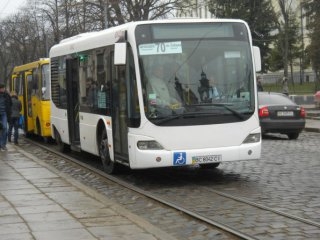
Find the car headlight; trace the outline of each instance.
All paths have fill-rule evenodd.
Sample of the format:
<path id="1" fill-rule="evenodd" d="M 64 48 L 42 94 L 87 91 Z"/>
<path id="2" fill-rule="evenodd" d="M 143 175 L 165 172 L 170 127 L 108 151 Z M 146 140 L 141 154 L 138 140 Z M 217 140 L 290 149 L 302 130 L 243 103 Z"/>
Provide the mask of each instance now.
<path id="1" fill-rule="evenodd" d="M 243 142 L 244 144 L 251 143 L 255 143 L 260 141 L 261 135 L 260 133 L 255 133 L 253 134 L 249 134 Z"/>
<path id="2" fill-rule="evenodd" d="M 155 141 L 138 141 L 137 145 L 138 149 L 143 150 L 161 150 L 163 149 L 162 145 Z"/>

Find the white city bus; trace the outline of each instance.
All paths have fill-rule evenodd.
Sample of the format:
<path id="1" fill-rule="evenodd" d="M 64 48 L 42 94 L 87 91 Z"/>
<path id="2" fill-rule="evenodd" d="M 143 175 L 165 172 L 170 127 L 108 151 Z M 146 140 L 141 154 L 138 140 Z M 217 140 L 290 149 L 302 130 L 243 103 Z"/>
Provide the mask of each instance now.
<path id="1" fill-rule="evenodd" d="M 100 156 L 106 172 L 113 174 L 121 163 L 134 169 L 192 165 L 199 165 L 205 168 L 218 166 L 220 162 L 255 159 L 259 159 L 261 152 L 261 136 L 257 108 L 257 93 L 255 75 L 261 68 L 260 53 L 258 47 L 253 47 L 250 31 L 247 24 L 240 20 L 228 19 L 172 19 L 166 20 L 133 22 L 97 32 L 81 34 L 61 41 L 50 49 L 51 73 L 51 118 L 52 134 L 61 151 L 71 150 L 81 150 Z M 213 79 L 216 87 L 215 96 L 211 96 Z"/>

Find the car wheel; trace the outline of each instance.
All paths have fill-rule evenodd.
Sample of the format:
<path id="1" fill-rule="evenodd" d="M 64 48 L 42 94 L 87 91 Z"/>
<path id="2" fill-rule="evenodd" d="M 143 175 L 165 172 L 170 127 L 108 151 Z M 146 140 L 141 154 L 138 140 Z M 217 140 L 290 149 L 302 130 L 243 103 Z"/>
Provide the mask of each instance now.
<path id="1" fill-rule="evenodd" d="M 299 133 L 291 133 L 287 134 L 287 135 L 290 140 L 294 140 L 298 138 L 299 137 Z"/>

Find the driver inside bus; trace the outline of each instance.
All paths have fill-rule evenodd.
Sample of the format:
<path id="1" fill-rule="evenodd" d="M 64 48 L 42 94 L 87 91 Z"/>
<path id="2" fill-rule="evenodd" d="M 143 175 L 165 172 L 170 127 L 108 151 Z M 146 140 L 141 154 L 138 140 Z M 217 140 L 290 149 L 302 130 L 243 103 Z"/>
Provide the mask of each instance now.
<path id="1" fill-rule="evenodd" d="M 168 86 L 164 78 L 164 70 L 163 66 L 159 65 L 155 65 L 152 69 L 152 73 L 147 84 L 148 96 L 149 101 L 151 105 L 160 105 L 168 107 L 172 109 L 181 107 L 181 103 L 174 97 L 170 94 L 170 91 Z"/>

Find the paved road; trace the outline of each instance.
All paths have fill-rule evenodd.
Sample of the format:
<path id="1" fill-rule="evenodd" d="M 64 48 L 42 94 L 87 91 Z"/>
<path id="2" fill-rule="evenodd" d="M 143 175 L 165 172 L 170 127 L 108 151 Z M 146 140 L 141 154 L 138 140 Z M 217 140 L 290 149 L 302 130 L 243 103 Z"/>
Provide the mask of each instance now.
<path id="1" fill-rule="evenodd" d="M 306 131 L 303 131 L 297 140 L 288 140 L 287 135 L 270 134 L 263 138 L 262 157 L 257 161 L 247 161 L 224 163 L 216 170 L 202 171 L 196 168 L 181 168 L 138 171 L 127 173 L 123 176 L 139 186 L 162 193 L 164 197 L 174 197 L 183 196 L 181 202 L 197 195 L 199 188 L 203 186 L 235 195 L 289 214 L 320 223 L 320 166 L 319 162 L 320 148 L 320 134 L 310 130 L 319 129 L 320 120 L 307 119 Z M 167 209 L 161 207 L 121 189 L 116 192 L 114 187 L 108 189 L 105 182 L 99 183 L 94 179 L 88 178 L 75 169 L 75 173 L 81 181 L 86 181 L 89 187 L 96 188 L 113 201 L 121 204 L 131 211 L 159 227 L 164 231 L 179 239 L 216 239 L 219 234 L 216 230 L 208 229 L 182 218 L 180 214 L 173 213 Z M 273 222 L 263 213 L 249 211 L 251 215 L 257 217 L 247 226 L 261 233 L 257 239 L 320 239 L 320 228 L 295 226 L 284 224 L 284 222 Z M 205 194 L 200 200 L 205 203 L 204 207 L 209 210 L 204 213 L 211 212 L 216 215 L 217 211 L 209 211 L 213 208 L 223 204 L 209 194 Z M 243 224 L 247 210 L 234 215 L 232 219 L 234 225 Z M 176 178 L 176 182 L 167 178 L 168 171 Z M 38 150 L 40 158 L 47 159 L 47 155 Z M 237 205 L 231 206 L 227 206 L 238 210 Z M 183 179 L 185 184 L 176 184 Z M 227 212 L 222 212 L 221 216 L 226 216 Z M 60 164 L 66 166 L 65 161 Z M 214 234 L 214 238 L 207 236 Z M 196 204 L 199 201 L 191 201 Z M 272 232 L 268 230 L 271 226 Z M 33 155 L 37 151 L 32 151 Z M 68 173 L 72 171 L 67 169 Z M 188 230 L 186 233 L 186 225 Z M 192 236 L 188 233 L 192 232 Z"/>

